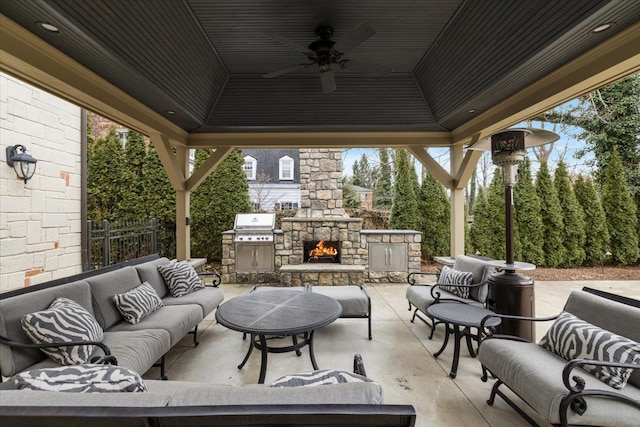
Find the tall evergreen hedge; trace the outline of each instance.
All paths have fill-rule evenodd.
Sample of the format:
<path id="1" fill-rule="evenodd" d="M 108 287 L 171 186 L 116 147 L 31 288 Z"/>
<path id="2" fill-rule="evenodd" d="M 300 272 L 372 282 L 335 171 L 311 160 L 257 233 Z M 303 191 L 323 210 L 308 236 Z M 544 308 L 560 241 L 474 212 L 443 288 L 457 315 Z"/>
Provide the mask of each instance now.
<path id="1" fill-rule="evenodd" d="M 565 250 L 563 242 L 563 231 L 564 226 L 562 213 L 559 199 L 548 169 L 547 162 L 542 162 L 536 178 L 536 191 L 541 201 L 541 215 L 543 226 L 543 250 L 545 257 L 544 262 L 541 266 L 550 267 L 556 267 L 563 264 L 565 259 Z"/>
<path id="2" fill-rule="evenodd" d="M 88 219 L 94 222 L 105 220 L 113 221 L 118 220 L 119 204 L 126 188 L 123 176 L 124 164 L 123 147 L 117 135 L 115 127 L 112 126 L 106 136 L 90 143 L 88 147 L 87 158 L 88 163 L 87 190 Z"/>
<path id="3" fill-rule="evenodd" d="M 414 180 L 415 170 L 411 170 L 412 166 L 409 160 L 409 155 L 405 149 L 400 148 L 395 150 L 395 176 L 394 195 L 390 218 L 390 227 L 393 229 L 417 229 L 420 225 L 420 215 L 418 207 L 418 200 L 415 191 L 415 182 Z"/>
<path id="4" fill-rule="evenodd" d="M 563 238 L 565 250 L 565 256 L 561 266 L 566 267 L 577 267 L 582 265 L 586 256 L 584 248 L 585 240 L 585 226 L 583 210 L 575 195 L 570 181 L 565 163 L 560 160 L 554 174 L 554 185 L 558 194 L 558 198 L 563 216 Z"/>
<path id="5" fill-rule="evenodd" d="M 615 263 L 625 265 L 635 264 L 639 256 L 636 207 L 629 190 L 619 154 L 615 146 L 605 170 L 605 177 L 602 202 L 607 219 L 608 230 L 610 235 L 610 250 Z"/>
<path id="6" fill-rule="evenodd" d="M 475 198 L 472 211 L 473 213 L 473 220 L 469 232 L 472 250 L 473 254 L 477 251 L 480 255 L 488 256 L 491 246 L 490 242 L 493 236 L 490 235 L 490 226 L 491 218 L 489 212 L 489 207 L 484 190 L 480 188 Z"/>
<path id="7" fill-rule="evenodd" d="M 123 177 L 127 191 L 123 191 L 121 200 L 118 209 L 118 217 L 122 220 L 137 220 L 147 217 L 147 207 L 145 202 L 144 187 L 144 175 L 143 171 L 146 154 L 146 147 L 144 137 L 140 134 L 134 131 L 130 130 L 127 135 L 127 139 L 124 151 L 124 162 Z"/>
<path id="8" fill-rule="evenodd" d="M 519 250 L 517 257 L 523 261 L 539 265 L 544 264 L 543 239 L 543 227 L 541 215 L 541 202 L 536 191 L 532 180 L 531 169 L 531 163 L 527 157 L 519 167 L 519 178 L 514 188 L 514 202 L 515 210 L 514 219 L 518 233 L 517 237 Z"/>
<path id="9" fill-rule="evenodd" d="M 422 219 L 419 231 L 423 232 L 422 239 L 422 257 L 431 259 L 435 256 L 449 255 L 450 249 L 450 204 L 445 190 L 441 183 L 431 174 L 427 173 L 424 178 L 422 183 L 419 201 L 419 206 Z"/>
<path id="10" fill-rule="evenodd" d="M 606 216 L 599 197 L 592 182 L 589 178 L 586 179 L 579 175 L 574 184 L 574 193 L 584 212 L 585 247 L 585 264 L 591 266 L 602 265 L 606 260 L 606 253 L 609 247 L 609 234 L 607 226 Z"/>
<path id="11" fill-rule="evenodd" d="M 506 241 L 505 218 L 505 189 L 502 177 L 502 172 L 500 168 L 495 168 L 493 178 L 488 190 L 487 200 L 488 208 L 487 206 L 488 218 L 487 231 L 490 238 L 488 242 L 488 250 L 486 255 L 482 254 L 488 257 L 498 259 L 505 259 L 506 255 Z"/>
<path id="12" fill-rule="evenodd" d="M 393 200 L 393 194 L 392 173 L 388 150 L 384 148 L 379 149 L 380 167 L 380 175 L 374 190 L 373 199 L 373 205 L 375 209 L 390 210 Z"/>

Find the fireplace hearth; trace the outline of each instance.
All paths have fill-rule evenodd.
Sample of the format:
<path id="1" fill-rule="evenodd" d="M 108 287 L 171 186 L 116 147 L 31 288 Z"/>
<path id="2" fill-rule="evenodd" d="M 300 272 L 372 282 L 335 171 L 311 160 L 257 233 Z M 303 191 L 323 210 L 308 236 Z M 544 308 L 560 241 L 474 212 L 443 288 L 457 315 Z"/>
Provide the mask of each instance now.
<path id="1" fill-rule="evenodd" d="M 340 242 L 336 241 L 330 241 L 320 240 L 318 241 L 305 241 L 303 247 L 304 256 L 302 261 L 305 263 L 325 263 L 340 264 Z"/>

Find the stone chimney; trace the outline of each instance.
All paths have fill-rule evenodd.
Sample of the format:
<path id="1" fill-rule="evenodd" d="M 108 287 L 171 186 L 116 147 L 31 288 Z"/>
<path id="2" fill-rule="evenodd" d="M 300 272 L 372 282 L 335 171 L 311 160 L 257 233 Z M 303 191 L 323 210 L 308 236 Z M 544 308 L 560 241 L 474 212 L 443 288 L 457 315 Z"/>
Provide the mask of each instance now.
<path id="1" fill-rule="evenodd" d="M 313 218 L 336 217 L 348 217 L 343 208 L 342 172 L 343 166 L 341 149 L 300 149 L 300 167 L 301 207 L 296 216 L 301 217 Z"/>

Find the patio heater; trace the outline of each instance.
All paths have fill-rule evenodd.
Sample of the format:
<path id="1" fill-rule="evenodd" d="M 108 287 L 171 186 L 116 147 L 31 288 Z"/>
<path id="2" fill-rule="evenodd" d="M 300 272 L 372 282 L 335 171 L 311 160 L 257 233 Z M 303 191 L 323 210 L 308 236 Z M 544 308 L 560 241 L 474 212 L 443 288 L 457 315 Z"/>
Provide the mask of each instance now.
<path id="1" fill-rule="evenodd" d="M 495 312 L 501 314 L 534 317 L 534 284 L 531 278 L 517 273 L 518 270 L 532 270 L 536 268 L 533 264 L 515 261 L 514 237 L 513 198 L 513 187 L 516 182 L 518 165 L 524 160 L 526 153 L 526 148 L 543 145 L 558 140 L 560 136 L 552 132 L 540 129 L 526 128 L 512 128 L 494 133 L 490 138 L 482 139 L 468 149 L 485 150 L 490 149 L 493 163 L 502 168 L 505 191 L 506 259 L 489 263 L 498 270 L 489 277 L 487 307 Z M 498 328 L 499 333 L 519 336 L 530 341 L 535 340 L 535 329 L 534 322 L 527 322 L 505 319 Z"/>

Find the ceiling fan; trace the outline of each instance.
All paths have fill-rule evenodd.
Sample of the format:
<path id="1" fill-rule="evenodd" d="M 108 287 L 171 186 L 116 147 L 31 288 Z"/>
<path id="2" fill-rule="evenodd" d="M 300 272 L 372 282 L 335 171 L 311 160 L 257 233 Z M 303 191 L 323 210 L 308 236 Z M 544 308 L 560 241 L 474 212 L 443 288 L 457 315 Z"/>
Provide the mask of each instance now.
<path id="1" fill-rule="evenodd" d="M 333 74 L 332 66 L 348 71 L 379 75 L 387 75 L 392 71 L 392 67 L 384 65 L 349 59 L 343 59 L 343 55 L 375 34 L 375 30 L 369 23 L 360 23 L 350 31 L 342 40 L 336 41 L 331 40 L 334 29 L 330 26 L 317 26 L 316 31 L 317 39 L 305 47 L 275 32 L 266 32 L 265 35 L 278 42 L 305 54 L 310 62 L 296 65 L 262 75 L 266 79 L 305 69 L 316 64 L 319 65 L 320 77 L 323 93 L 330 93 L 336 90 L 335 80 Z"/>

